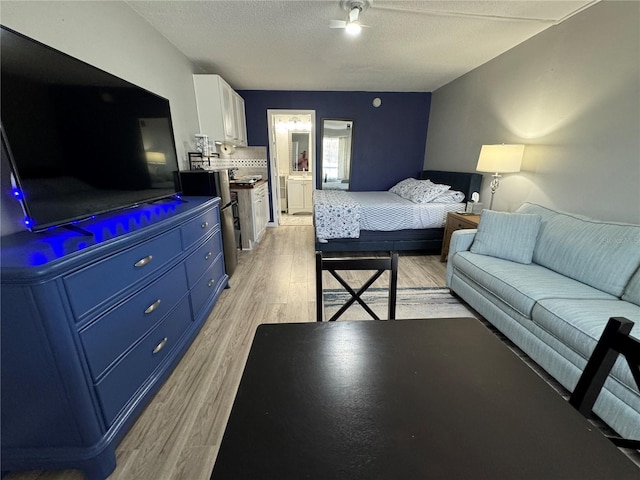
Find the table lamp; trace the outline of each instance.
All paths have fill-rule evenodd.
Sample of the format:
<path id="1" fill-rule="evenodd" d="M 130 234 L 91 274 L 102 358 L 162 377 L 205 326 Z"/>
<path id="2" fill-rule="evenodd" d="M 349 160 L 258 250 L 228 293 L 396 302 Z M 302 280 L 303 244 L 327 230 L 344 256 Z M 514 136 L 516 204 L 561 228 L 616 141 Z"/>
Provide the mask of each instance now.
<path id="1" fill-rule="evenodd" d="M 478 160 L 476 170 L 480 172 L 493 172 L 493 179 L 490 185 L 491 191 L 491 199 L 489 209 L 492 209 L 493 202 L 495 193 L 499 186 L 502 173 L 514 173 L 520 171 L 525 145 L 503 144 L 498 145 L 483 145 Z"/>

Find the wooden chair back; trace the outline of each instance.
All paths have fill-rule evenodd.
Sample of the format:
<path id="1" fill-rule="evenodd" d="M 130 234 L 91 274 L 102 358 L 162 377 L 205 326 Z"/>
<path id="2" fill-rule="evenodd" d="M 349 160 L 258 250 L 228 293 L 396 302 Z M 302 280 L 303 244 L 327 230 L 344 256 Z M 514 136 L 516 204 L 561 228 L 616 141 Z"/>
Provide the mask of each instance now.
<path id="1" fill-rule="evenodd" d="M 611 317 L 608 322 L 576 386 L 569 399 L 570 404 L 588 418 L 592 413 L 592 409 L 618 356 L 623 355 L 630 369 L 638 389 L 640 390 L 640 341 L 629 335 L 634 323 L 623 317 Z M 618 437 L 609 437 L 612 442 L 618 446 L 628 448 L 640 449 L 640 440 L 625 439 Z"/>
<path id="2" fill-rule="evenodd" d="M 391 252 L 385 257 L 364 256 L 352 257 L 326 257 L 326 253 L 316 251 L 316 321 L 323 321 L 324 313 L 323 288 L 322 273 L 327 270 L 342 286 L 352 296 L 328 321 L 336 321 L 353 303 L 358 302 L 367 313 L 376 320 L 381 320 L 378 316 L 361 297 L 363 293 L 386 271 L 390 271 L 388 303 L 388 319 L 395 319 L 397 287 L 398 252 Z M 338 272 L 350 270 L 375 270 L 374 274 L 356 291 L 352 288 Z"/>

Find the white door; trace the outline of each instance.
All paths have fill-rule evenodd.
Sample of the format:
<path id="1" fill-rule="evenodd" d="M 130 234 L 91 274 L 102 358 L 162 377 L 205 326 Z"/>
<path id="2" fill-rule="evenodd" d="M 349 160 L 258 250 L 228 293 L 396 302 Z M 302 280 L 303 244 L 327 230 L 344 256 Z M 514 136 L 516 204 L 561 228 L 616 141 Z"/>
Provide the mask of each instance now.
<path id="1" fill-rule="evenodd" d="M 277 154 L 276 144 L 275 123 L 275 116 L 268 114 L 269 153 L 270 155 L 270 171 L 269 173 L 271 181 L 272 195 L 271 201 L 273 213 L 273 224 L 276 226 L 280 224 L 281 208 L 280 198 L 281 199 L 280 185 L 278 173 L 279 158 Z"/>
<path id="2" fill-rule="evenodd" d="M 312 210 L 312 192 L 313 188 L 311 180 L 304 180 L 303 183 L 303 202 L 305 210 L 311 212 Z"/>
<path id="3" fill-rule="evenodd" d="M 305 209 L 304 201 L 304 185 L 303 181 L 290 179 L 288 182 L 288 204 L 289 212 L 293 214 Z"/>

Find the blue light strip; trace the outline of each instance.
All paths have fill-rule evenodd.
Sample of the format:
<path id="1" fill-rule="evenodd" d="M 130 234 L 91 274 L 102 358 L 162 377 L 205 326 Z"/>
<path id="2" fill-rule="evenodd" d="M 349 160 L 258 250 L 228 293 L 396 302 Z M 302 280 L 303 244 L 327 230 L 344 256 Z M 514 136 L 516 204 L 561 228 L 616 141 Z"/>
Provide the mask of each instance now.
<path id="1" fill-rule="evenodd" d="M 30 266 L 40 266 L 70 254 L 135 231 L 172 216 L 178 212 L 178 207 L 185 204 L 178 199 L 167 199 L 163 204 L 146 204 L 123 210 L 89 218 L 82 221 L 72 223 L 91 234 L 91 236 L 82 234 L 77 231 L 65 230 L 63 225 L 47 230 L 39 240 L 40 248 L 32 252 L 29 261 Z M 25 226 L 29 227 L 33 220 L 26 216 L 24 220 Z"/>
<path id="2" fill-rule="evenodd" d="M 20 189 L 16 188 L 15 187 L 12 191 L 12 196 L 18 200 L 18 201 L 22 201 L 24 199 L 24 195 L 22 191 Z"/>

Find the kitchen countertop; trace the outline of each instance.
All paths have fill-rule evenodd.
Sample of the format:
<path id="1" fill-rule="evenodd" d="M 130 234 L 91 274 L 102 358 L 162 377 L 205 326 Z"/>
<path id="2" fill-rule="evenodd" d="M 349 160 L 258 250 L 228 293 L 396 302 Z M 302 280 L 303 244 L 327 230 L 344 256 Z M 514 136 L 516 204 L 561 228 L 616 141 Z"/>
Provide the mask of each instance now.
<path id="1" fill-rule="evenodd" d="M 267 179 L 262 178 L 264 179 L 258 180 L 254 183 L 251 184 L 247 183 L 234 183 L 230 182 L 230 189 L 233 190 L 237 190 L 250 189 L 255 188 L 255 187 L 267 182 Z"/>

